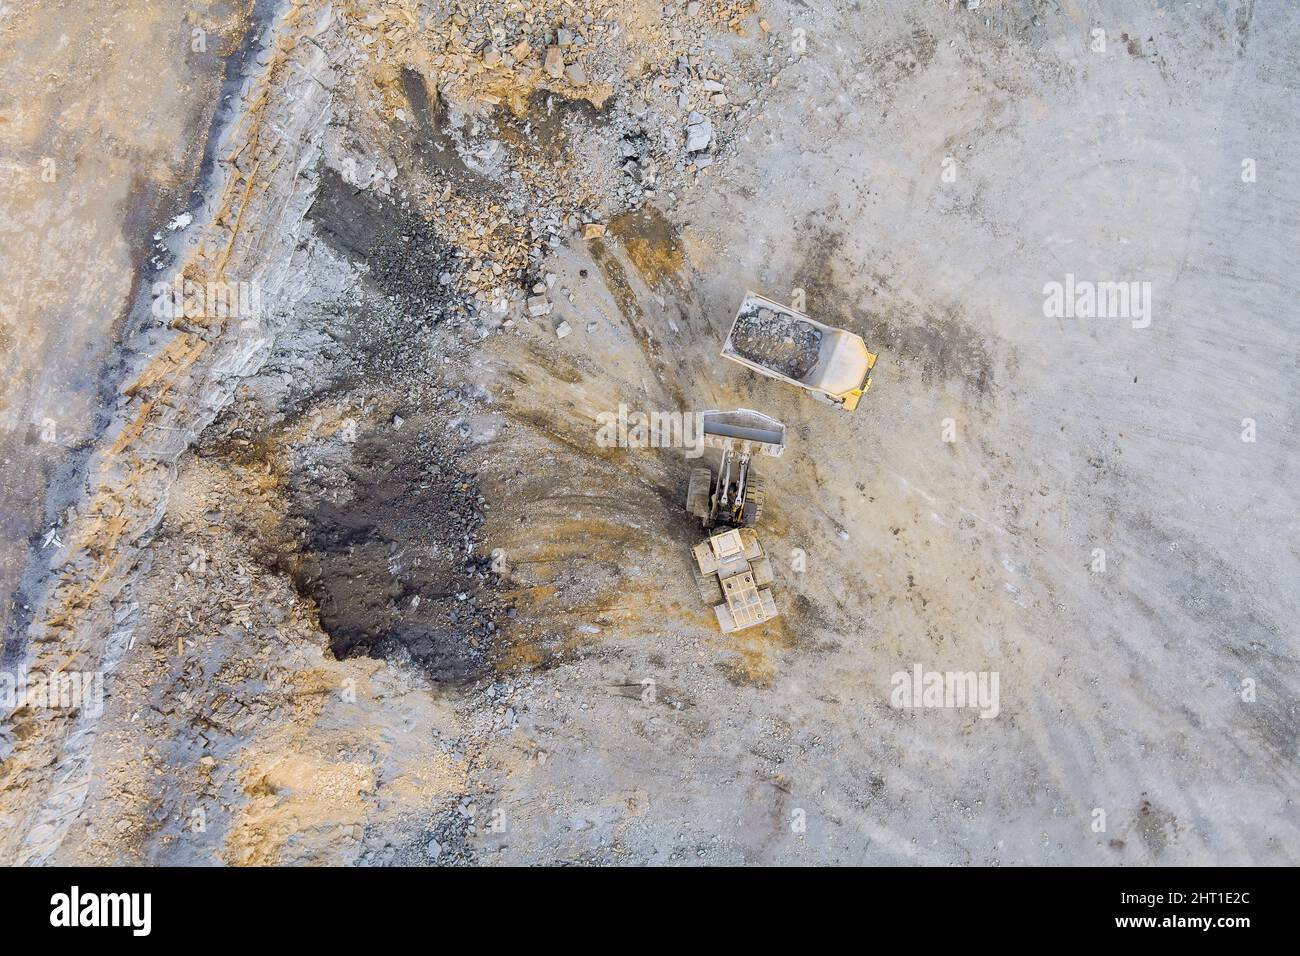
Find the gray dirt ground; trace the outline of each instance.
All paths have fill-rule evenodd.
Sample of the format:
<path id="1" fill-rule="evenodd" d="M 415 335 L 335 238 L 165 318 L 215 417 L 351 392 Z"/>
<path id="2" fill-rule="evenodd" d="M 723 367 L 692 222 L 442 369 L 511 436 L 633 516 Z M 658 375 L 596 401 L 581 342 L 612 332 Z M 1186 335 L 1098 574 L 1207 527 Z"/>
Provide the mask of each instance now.
<path id="1" fill-rule="evenodd" d="M 7 4 L 0 8 L 0 221 L 4 271 L 0 278 L 0 461 L 7 479 L 0 488 L 0 623 L 11 623 L 11 595 L 20 584 L 31 539 L 41 540 L 43 511 L 68 505 L 72 496 L 64 488 L 70 468 L 92 448 L 122 368 L 112 345 L 154 260 L 167 260 L 174 231 L 164 225 L 187 210 L 208 142 L 203 134 L 220 108 L 225 67 L 238 59 L 249 12 L 246 2 L 197 2 L 160 5 L 122 3 L 106 6 L 93 17 L 69 15 L 66 5 L 50 2 Z M 203 30 L 203 43 L 194 44 L 194 30 Z"/>
<path id="2" fill-rule="evenodd" d="M 198 333 L 212 344 L 174 391 L 173 434 L 146 428 L 134 441 L 162 465 L 136 486 L 110 587 L 99 583 L 98 525 L 47 592 L 30 641 L 35 656 L 71 647 L 112 667 L 104 715 L 64 722 L 18 713 L 6 733 L 0 857 L 28 862 L 224 863 L 1291 864 L 1298 862 L 1297 465 L 1300 191 L 1288 163 L 1300 143 L 1300 14 L 1292 4 L 809 3 L 748 9 L 686 27 L 744 105 L 653 100 L 642 118 L 624 80 L 602 107 L 576 82 L 559 109 L 531 97 L 521 118 L 430 103 L 408 71 L 429 66 L 359 7 L 307 3 L 281 35 L 308 34 L 265 101 L 276 133 L 229 270 L 259 276 L 274 307 L 256 334 Z M 682 508 L 691 460 L 680 450 L 600 448 L 595 416 L 623 404 L 648 411 L 751 406 L 787 423 L 789 451 L 758 464 L 768 495 L 760 534 L 774 560 L 778 621 L 722 636 L 695 595 L 688 550 L 701 536 Z M 880 358 L 861 406 L 847 414 L 717 357 L 745 288 L 785 301 L 802 288 L 812 317 L 860 333 Z M 552 308 L 533 317 L 519 298 L 492 309 L 494 275 L 457 210 L 500 203 L 501 219 L 561 222 L 541 261 L 490 245 Z M 1000 712 L 890 707 L 891 675 L 923 668 L 998 673 Z M 1067 278 L 1151 282 L 1151 320 L 1044 318 L 1044 285 Z M 619 18 L 629 42 L 670 77 L 677 40 L 658 45 L 660 6 L 629 2 Z M 694 109 L 712 110 L 711 166 L 656 141 L 661 121 L 680 135 Z M 627 129 L 645 129 L 635 173 L 618 172 Z"/>

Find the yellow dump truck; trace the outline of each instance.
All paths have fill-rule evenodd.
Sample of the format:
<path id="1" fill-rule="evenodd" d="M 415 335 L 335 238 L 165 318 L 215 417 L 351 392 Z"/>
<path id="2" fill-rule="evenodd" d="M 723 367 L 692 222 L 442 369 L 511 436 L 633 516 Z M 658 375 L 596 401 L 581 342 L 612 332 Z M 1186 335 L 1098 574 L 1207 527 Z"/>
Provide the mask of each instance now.
<path id="1" fill-rule="evenodd" d="M 870 386 L 870 375 L 878 356 L 868 350 L 863 338 L 846 330 L 826 325 L 749 290 L 739 308 L 720 355 L 762 374 L 808 390 L 816 398 L 852 411 Z"/>

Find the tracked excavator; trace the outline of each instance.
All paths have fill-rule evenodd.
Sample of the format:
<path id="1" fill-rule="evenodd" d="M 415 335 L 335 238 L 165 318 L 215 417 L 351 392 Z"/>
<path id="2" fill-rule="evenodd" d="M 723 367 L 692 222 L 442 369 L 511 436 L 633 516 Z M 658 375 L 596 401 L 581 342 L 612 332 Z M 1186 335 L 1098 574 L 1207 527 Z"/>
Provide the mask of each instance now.
<path id="1" fill-rule="evenodd" d="M 722 632 L 729 633 L 763 623 L 779 615 L 770 587 L 773 579 L 772 567 L 754 529 L 764 507 L 764 490 L 751 472 L 754 456 L 779 457 L 784 451 L 785 425 L 773 418 L 747 408 L 729 412 L 711 411 L 703 413 L 703 438 L 705 447 L 720 449 L 721 457 L 716 473 L 710 467 L 693 468 L 688 487 L 686 507 L 711 535 L 692 549 L 697 568 L 695 579 L 701 599 L 713 609 Z"/>

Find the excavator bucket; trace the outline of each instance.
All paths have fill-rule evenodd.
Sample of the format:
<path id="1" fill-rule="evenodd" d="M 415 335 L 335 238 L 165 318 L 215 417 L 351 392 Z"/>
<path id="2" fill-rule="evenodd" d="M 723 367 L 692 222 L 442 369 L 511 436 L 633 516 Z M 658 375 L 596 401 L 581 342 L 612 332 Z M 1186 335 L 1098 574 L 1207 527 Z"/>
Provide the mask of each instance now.
<path id="1" fill-rule="evenodd" d="M 776 457 L 780 457 L 784 451 L 785 425 L 775 418 L 749 409 L 741 409 L 726 412 L 717 410 L 707 411 L 703 414 L 704 446 Z"/>

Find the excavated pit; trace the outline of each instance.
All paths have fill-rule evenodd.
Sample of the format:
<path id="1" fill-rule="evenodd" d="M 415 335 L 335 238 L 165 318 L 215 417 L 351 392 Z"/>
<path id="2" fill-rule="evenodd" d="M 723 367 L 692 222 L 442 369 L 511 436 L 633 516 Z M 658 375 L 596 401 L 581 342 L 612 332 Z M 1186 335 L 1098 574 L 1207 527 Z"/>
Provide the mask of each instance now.
<path id="1" fill-rule="evenodd" d="M 395 197 L 360 189 L 327 168 L 308 216 L 324 245 L 359 267 L 360 290 L 318 315 L 296 314 L 278 335 L 262 380 L 290 382 L 236 403 L 216 421 L 199 449 L 244 469 L 266 468 L 278 476 L 272 516 L 248 530 L 258 559 L 287 576 L 297 592 L 312 601 L 332 653 L 339 658 L 362 655 L 413 663 L 438 684 L 460 684 L 481 676 L 490 665 L 502 610 L 487 559 L 476 551 L 475 535 L 486 511 L 469 456 L 467 418 L 482 398 L 442 379 L 442 360 L 462 348 L 457 331 L 469 320 L 465 299 L 454 281 L 463 264 L 429 222 Z"/>
<path id="2" fill-rule="evenodd" d="M 292 478 L 291 512 L 305 526 L 301 557 L 292 577 L 297 590 L 315 601 L 333 653 L 340 658 L 361 653 L 395 660 L 407 656 L 439 683 L 457 683 L 482 674 L 497 626 L 487 562 L 473 553 L 474 534 L 484 517 L 475 479 L 452 463 L 457 454 L 441 423 L 428 416 L 394 425 L 395 419 L 361 425 L 346 467 L 305 469 Z"/>

